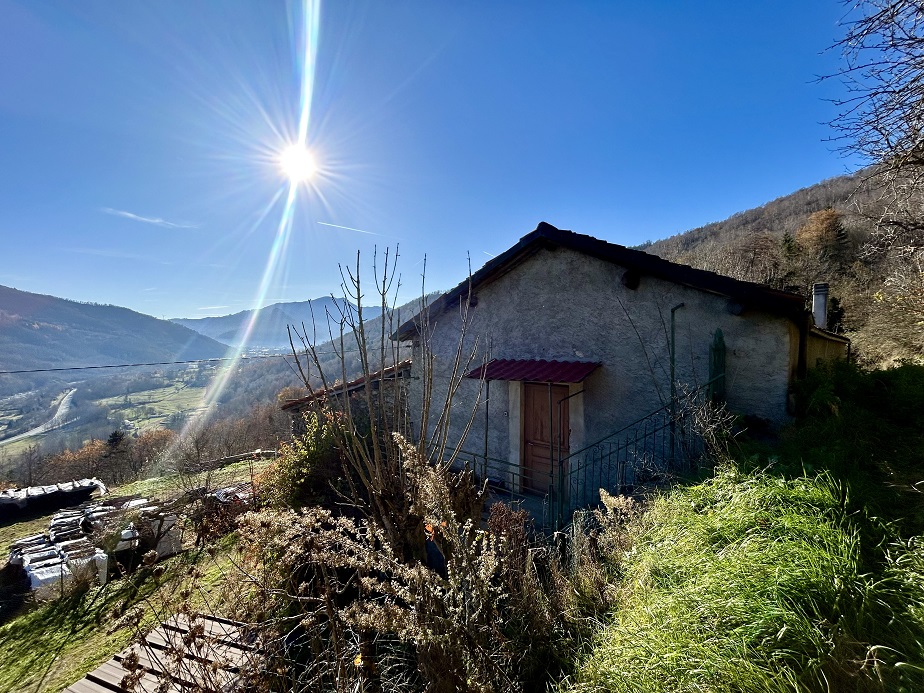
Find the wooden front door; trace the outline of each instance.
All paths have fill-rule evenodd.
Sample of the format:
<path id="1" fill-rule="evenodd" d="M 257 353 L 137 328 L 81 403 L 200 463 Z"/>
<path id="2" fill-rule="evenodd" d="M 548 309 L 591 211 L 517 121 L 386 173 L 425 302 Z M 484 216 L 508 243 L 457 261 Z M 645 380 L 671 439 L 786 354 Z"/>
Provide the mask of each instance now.
<path id="1" fill-rule="evenodd" d="M 560 450 L 561 457 L 568 455 L 570 426 L 569 419 L 568 387 L 564 385 L 551 385 L 540 383 L 525 383 L 523 397 L 523 485 L 525 490 L 547 493 L 552 482 L 553 461 L 558 459 Z"/>

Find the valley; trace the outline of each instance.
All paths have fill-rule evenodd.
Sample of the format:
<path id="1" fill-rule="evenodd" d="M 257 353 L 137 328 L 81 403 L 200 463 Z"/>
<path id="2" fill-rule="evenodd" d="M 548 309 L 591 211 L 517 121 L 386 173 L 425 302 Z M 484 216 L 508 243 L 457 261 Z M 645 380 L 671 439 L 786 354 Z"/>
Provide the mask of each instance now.
<path id="1" fill-rule="evenodd" d="M 244 416 L 256 406 L 272 404 L 280 390 L 301 384 L 292 366 L 287 325 L 328 337 L 332 331 L 339 333 L 343 313 L 355 309 L 349 302 L 327 298 L 278 304 L 222 317 L 166 321 L 118 307 L 87 304 L 0 287 L 0 308 L 5 328 L 0 337 L 0 477 L 12 475 L 26 457 L 54 455 L 66 449 L 76 450 L 90 440 L 105 440 L 116 430 L 130 437 L 161 429 L 179 430 L 205 411 L 211 400 L 214 419 Z M 227 347 L 247 331 L 249 343 L 236 364 L 220 360 L 234 353 Z M 130 367 L 112 367 L 122 363 L 152 363 L 171 364 Z M 372 318 L 382 311 L 366 307 L 363 312 Z M 230 367 L 233 371 L 219 382 L 215 379 Z"/>
<path id="2" fill-rule="evenodd" d="M 71 409 L 71 405 L 76 389 L 71 389 L 61 393 L 53 403 L 56 408 L 52 418 L 46 422 L 25 432 L 8 438 L 0 439 L 0 447 L 10 445 L 19 441 L 23 441 L 63 427 L 76 421 L 78 417 L 68 418 Z"/>
<path id="3" fill-rule="evenodd" d="M 203 402 L 217 367 L 207 364 L 201 369 L 194 365 L 183 370 L 131 376 L 119 375 L 102 376 L 72 383 L 69 387 L 50 400 L 40 391 L 4 398 L 0 404 L 0 410 L 5 426 L 0 434 L 0 476 L 12 472 L 21 456 L 29 454 L 54 454 L 66 448 L 76 449 L 89 439 L 106 439 L 115 429 L 136 437 L 145 431 L 174 427 L 178 428 L 204 410 Z M 50 401 L 46 409 L 37 408 L 43 401 Z"/>

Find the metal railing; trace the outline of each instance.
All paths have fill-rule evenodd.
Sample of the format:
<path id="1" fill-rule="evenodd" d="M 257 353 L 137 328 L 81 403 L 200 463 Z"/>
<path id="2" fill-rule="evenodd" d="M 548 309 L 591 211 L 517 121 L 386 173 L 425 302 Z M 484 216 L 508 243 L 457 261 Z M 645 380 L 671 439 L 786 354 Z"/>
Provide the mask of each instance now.
<path id="1" fill-rule="evenodd" d="M 575 510 L 600 503 L 600 488 L 612 494 L 630 492 L 638 484 L 689 471 L 702 456 L 704 449 L 702 438 L 691 428 L 691 415 L 705 394 L 705 388 L 701 388 L 644 416 L 588 446 L 559 459 L 556 466 L 557 482 L 555 490 L 557 494 L 552 503 L 555 509 L 555 528 L 559 529 L 567 524 Z"/>
<path id="2" fill-rule="evenodd" d="M 554 529 L 555 515 L 551 502 L 555 496 L 551 487 L 545 493 L 529 490 L 529 478 L 519 461 L 513 463 L 507 460 L 468 451 L 460 451 L 454 456 L 453 466 L 459 468 L 467 468 L 473 471 L 479 483 L 487 482 L 489 493 L 492 501 L 502 501 L 509 505 L 529 511 L 538 527 L 545 530 Z"/>
<path id="3" fill-rule="evenodd" d="M 557 530 L 567 525 L 576 510 L 597 505 L 600 501 L 599 489 L 615 494 L 629 492 L 637 485 L 688 472 L 704 455 L 703 441 L 692 425 L 692 415 L 709 397 L 711 381 L 575 452 L 557 457 L 553 462 L 547 491 L 528 490 L 534 477 L 528 477 L 521 463 L 467 451 L 459 451 L 454 458 L 455 465 L 472 469 L 480 483 L 486 481 L 493 497 L 529 510 L 540 528 L 548 530 Z"/>

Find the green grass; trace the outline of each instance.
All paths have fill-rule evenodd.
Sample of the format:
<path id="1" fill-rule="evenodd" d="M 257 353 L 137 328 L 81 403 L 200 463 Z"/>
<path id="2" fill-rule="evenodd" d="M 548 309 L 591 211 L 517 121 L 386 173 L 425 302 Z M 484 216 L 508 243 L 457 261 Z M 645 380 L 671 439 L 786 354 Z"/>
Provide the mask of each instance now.
<path id="1" fill-rule="evenodd" d="M 165 572 L 157 578 L 143 569 L 130 577 L 113 581 L 104 587 L 69 595 L 59 600 L 41 604 L 0 628 L 0 692 L 29 691 L 36 693 L 53 693 L 71 684 L 127 646 L 139 632 L 147 630 L 176 611 L 182 600 L 179 587 L 194 569 L 198 570 L 196 577 L 197 588 L 186 602 L 194 609 L 215 608 L 219 599 L 228 559 L 224 553 L 215 557 L 203 552 L 180 555 L 164 562 Z M 135 606 L 141 611 L 137 627 L 132 623 L 118 627 L 119 618 Z"/>
<path id="2" fill-rule="evenodd" d="M 892 545 L 878 574 L 867 573 L 861 557 L 860 535 L 853 519 L 844 512 L 843 495 L 829 475 L 788 479 L 757 473 L 746 475 L 727 468 L 705 483 L 671 491 L 656 499 L 637 527 L 633 551 L 614 560 L 621 562 L 621 604 L 610 617 L 576 677 L 575 690 L 648 691 L 924 691 L 924 552 L 916 544 Z"/>
<path id="3" fill-rule="evenodd" d="M 137 481 L 111 489 L 111 493 L 118 495 L 138 494 L 143 496 L 157 498 L 164 500 L 179 497 L 186 490 L 206 485 L 212 488 L 218 488 L 251 480 L 251 474 L 258 475 L 273 462 L 269 459 L 238 461 L 216 470 L 190 475 L 173 474 Z"/>
<path id="4" fill-rule="evenodd" d="M 143 609 L 142 629 L 149 628 L 175 611 L 181 603 L 180 587 L 187 580 L 190 569 L 197 568 L 196 589 L 189 598 L 192 607 L 214 612 L 220 611 L 220 599 L 233 542 L 224 541 L 217 556 L 190 551 L 162 563 L 168 569 L 159 579 L 143 571 L 81 594 L 74 594 L 57 601 L 38 604 L 28 601 L 22 605 L 20 613 L 0 628 L 0 693 L 26 690 L 41 693 L 61 690 L 127 646 L 137 630 L 130 627 L 110 628 L 117 619 L 113 614 L 121 614 L 136 605 Z M 179 495 L 185 489 L 204 483 L 204 474 L 185 478 L 169 476 L 144 480 L 109 489 L 113 495 L 137 494 L 165 499 Z M 211 481 L 213 487 L 248 480 L 271 462 L 259 460 L 234 463 L 214 472 Z M 0 552 L 15 539 L 47 530 L 49 515 L 0 527 Z"/>
<path id="5" fill-rule="evenodd" d="M 924 533 L 924 496 L 917 485 L 924 479 L 924 366 L 907 365 L 887 370 L 865 372 L 849 364 L 837 364 L 830 368 L 816 370 L 800 385 L 800 419 L 784 433 L 781 443 L 774 452 L 774 471 L 793 476 L 827 470 L 842 483 L 850 510 L 881 518 L 895 524 L 905 537 Z M 764 466 L 769 458 L 760 455 L 756 465 Z"/>
<path id="6" fill-rule="evenodd" d="M 37 517 L 32 517 L 26 520 L 9 524 L 0 524 L 0 561 L 6 562 L 6 552 L 9 546 L 15 541 L 22 538 L 33 535 L 46 532 L 48 529 L 48 524 L 54 513 L 51 513 Z"/>
<path id="7" fill-rule="evenodd" d="M 41 444 L 43 440 L 55 432 L 51 432 L 4 444 L 0 448 L 0 476 L 6 470 L 2 468 L 4 461 L 8 460 L 10 464 L 19 455 L 24 452 L 32 445 Z"/>
<path id="8" fill-rule="evenodd" d="M 203 402 L 206 391 L 206 387 L 194 387 L 177 383 L 165 387 L 129 393 L 130 394 L 95 400 L 95 403 L 108 408 L 123 419 L 131 421 L 139 430 L 162 427 L 171 415 L 177 413 L 192 414 L 203 409 Z"/>

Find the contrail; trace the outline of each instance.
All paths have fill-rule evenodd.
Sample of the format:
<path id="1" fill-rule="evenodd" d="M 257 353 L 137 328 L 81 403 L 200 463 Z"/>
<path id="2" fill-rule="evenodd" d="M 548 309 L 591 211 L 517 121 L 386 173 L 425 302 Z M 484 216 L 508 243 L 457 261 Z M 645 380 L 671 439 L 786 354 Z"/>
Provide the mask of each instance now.
<path id="1" fill-rule="evenodd" d="M 348 230 L 365 234 L 380 236 L 382 236 L 382 234 L 377 233 L 346 226 L 317 221 L 318 224 L 330 227 Z"/>

